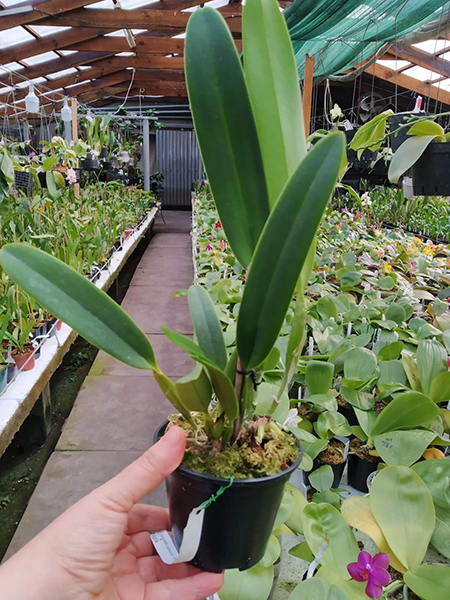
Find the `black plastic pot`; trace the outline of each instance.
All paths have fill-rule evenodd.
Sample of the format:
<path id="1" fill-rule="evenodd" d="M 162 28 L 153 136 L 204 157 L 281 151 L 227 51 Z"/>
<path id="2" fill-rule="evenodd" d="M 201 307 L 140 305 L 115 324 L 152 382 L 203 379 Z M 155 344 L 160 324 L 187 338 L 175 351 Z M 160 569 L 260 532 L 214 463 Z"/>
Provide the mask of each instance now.
<path id="1" fill-rule="evenodd" d="M 367 479 L 370 474 L 377 470 L 378 463 L 366 460 L 359 457 L 355 454 L 349 452 L 348 461 L 348 469 L 347 474 L 348 484 L 361 492 L 368 493 L 369 491 L 367 484 Z"/>
<path id="2" fill-rule="evenodd" d="M 332 487 L 333 489 L 339 488 L 343 473 L 346 465 L 346 461 L 341 462 L 343 463 L 332 465 L 330 465 L 333 471 L 334 475 Z M 307 472 L 303 472 L 304 482 L 306 486 L 312 486 L 309 479 L 309 475 L 319 468 L 325 465 L 323 464 L 318 464 L 315 459 L 314 465 L 312 470 Z"/>
<path id="3" fill-rule="evenodd" d="M 236 568 L 243 570 L 250 568 L 259 562 L 263 556 L 282 498 L 285 485 L 301 460 L 301 449 L 299 441 L 299 456 L 295 463 L 287 469 L 273 476 L 255 479 L 237 480 L 205 510 L 202 532 L 198 550 L 191 564 L 204 571 L 215 572 Z M 175 544 L 180 547 L 182 538 L 182 533 L 192 510 L 208 499 L 222 487 L 229 484 L 230 480 L 196 473 L 182 466 L 167 478 L 166 483 L 170 515 Z M 155 443 L 163 434 L 168 424 L 166 420 L 157 430 L 154 437 Z"/>
<path id="4" fill-rule="evenodd" d="M 338 405 L 338 412 L 344 416 L 347 420 L 350 426 L 360 425 L 359 424 L 354 409 L 351 405 L 349 407 Z"/>
<path id="5" fill-rule="evenodd" d="M 437 195 L 450 196 L 450 178 L 449 174 L 450 166 L 450 143 L 432 142 L 421 156 L 412 167 L 413 187 L 415 195 L 429 195 L 433 196 Z"/>
<path id="6" fill-rule="evenodd" d="M 104 159 L 108 157 L 109 156 L 109 152 L 108 148 L 104 147 L 103 146 L 99 155 L 99 158 Z"/>
<path id="7" fill-rule="evenodd" d="M 388 117 L 389 128 L 391 132 L 396 130 L 402 125 L 407 124 L 406 118 L 414 116 L 415 118 L 425 116 L 428 114 L 424 112 L 417 113 L 407 112 L 402 112 Z M 399 147 L 402 144 L 411 137 L 407 135 L 410 127 L 404 127 L 394 135 L 389 136 L 391 147 L 394 153 Z M 414 125 L 412 121 L 410 126 Z"/>
<path id="8" fill-rule="evenodd" d="M 87 158 L 83 159 L 81 162 L 83 169 L 89 171 L 96 171 L 100 170 L 100 162 L 98 159 L 94 159 L 92 155 L 88 155 Z"/>

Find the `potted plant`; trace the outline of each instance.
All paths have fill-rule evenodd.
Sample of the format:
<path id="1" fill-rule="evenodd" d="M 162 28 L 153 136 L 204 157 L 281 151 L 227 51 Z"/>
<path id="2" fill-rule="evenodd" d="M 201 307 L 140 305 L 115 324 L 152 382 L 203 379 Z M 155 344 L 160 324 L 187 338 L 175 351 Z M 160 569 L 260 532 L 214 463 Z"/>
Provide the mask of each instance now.
<path id="1" fill-rule="evenodd" d="M 22 316 L 19 320 L 19 324 L 14 327 L 12 333 L 6 332 L 6 337 L 9 341 L 13 349 L 11 354 L 18 368 L 27 371 L 33 369 L 35 365 L 35 350 L 30 340 L 30 335 L 34 326 L 34 321 L 30 320 L 25 322 Z"/>
<path id="2" fill-rule="evenodd" d="M 389 169 L 389 178 L 391 182 L 397 183 L 399 179 L 408 169 L 412 167 L 414 191 L 415 195 L 439 195 L 446 196 L 450 195 L 450 182 L 448 176 L 448 167 L 450 159 L 450 147 L 448 143 L 450 137 L 439 124 L 432 120 L 419 120 L 410 127 L 407 132 L 409 139 L 402 143 L 393 156 Z"/>
<path id="3" fill-rule="evenodd" d="M 172 423 L 180 424 L 187 432 L 188 448 L 182 465 L 168 480 L 169 503 L 175 540 L 179 545 L 191 511 L 201 509 L 203 522 L 198 546 L 192 557 L 192 563 L 205 570 L 220 571 L 226 568 L 248 569 L 262 558 L 282 496 L 284 485 L 302 458 L 298 440 L 269 416 L 254 416 L 256 391 L 266 359 L 273 349 L 296 289 L 299 317 L 289 345 L 287 365 L 297 360 L 297 346 L 302 343 L 306 314 L 302 308 L 304 271 L 308 258 L 317 227 L 336 183 L 345 148 L 345 137 L 339 132 L 330 133 L 306 154 L 297 70 L 287 28 L 276 1 L 249 0 L 244 9 L 244 34 L 246 42 L 246 77 L 230 32 L 220 13 L 208 7 L 195 12 L 189 21 L 185 52 L 186 74 L 195 126 L 214 198 L 227 239 L 241 265 L 249 269 L 237 323 L 237 350 L 229 357 L 223 335 L 210 295 L 200 286 L 190 288 L 188 298 L 197 341 L 165 328 L 167 337 L 190 354 L 197 363 L 194 371 L 174 384 L 160 369 L 148 338 L 113 300 L 59 260 L 26 244 L 9 244 L 0 249 L 0 262 L 6 272 L 43 306 L 96 345 L 129 365 L 153 371 L 154 377 L 178 413 L 160 427 L 159 436 Z M 270 55 L 282 54 L 283 60 L 272 73 L 277 91 L 269 102 L 259 103 L 261 50 L 267 52 L 266 30 L 258 24 L 262 15 L 276 32 L 271 39 Z M 287 112 L 279 104 L 279 98 L 289 99 Z M 215 85 L 205 87 L 204 82 L 214 76 Z M 278 118 L 267 118 L 264 113 L 267 109 Z M 271 125 L 280 124 L 275 134 Z M 278 149 L 274 152 L 274 134 Z M 204 52 L 205 43 L 211 51 Z"/>

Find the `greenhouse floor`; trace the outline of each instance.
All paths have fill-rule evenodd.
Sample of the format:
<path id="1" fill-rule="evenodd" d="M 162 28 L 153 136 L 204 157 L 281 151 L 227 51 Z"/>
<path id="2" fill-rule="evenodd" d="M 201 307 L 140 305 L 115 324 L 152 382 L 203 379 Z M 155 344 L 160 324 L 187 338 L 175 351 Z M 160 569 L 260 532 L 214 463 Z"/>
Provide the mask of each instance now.
<path id="1" fill-rule="evenodd" d="M 100 351 L 79 393 L 72 411 L 64 427 L 59 441 L 43 472 L 5 557 L 9 557 L 76 501 L 109 479 L 134 460 L 153 443 L 153 433 L 171 411 L 171 406 L 160 390 L 149 371 L 139 371 L 125 365 Z M 159 365 L 168 376 L 175 378 L 186 374 L 193 364 L 184 352 L 169 342 L 162 332 L 162 324 L 185 334 L 192 334 L 192 327 L 185 297 L 174 298 L 174 291 L 190 286 L 193 279 L 192 250 L 190 236 L 191 212 L 165 211 L 164 216 L 166 223 L 158 216 L 153 229 L 154 235 L 136 270 L 122 305 L 148 336 L 154 348 Z M 162 485 L 145 500 L 158 505 L 165 505 L 165 491 Z"/>

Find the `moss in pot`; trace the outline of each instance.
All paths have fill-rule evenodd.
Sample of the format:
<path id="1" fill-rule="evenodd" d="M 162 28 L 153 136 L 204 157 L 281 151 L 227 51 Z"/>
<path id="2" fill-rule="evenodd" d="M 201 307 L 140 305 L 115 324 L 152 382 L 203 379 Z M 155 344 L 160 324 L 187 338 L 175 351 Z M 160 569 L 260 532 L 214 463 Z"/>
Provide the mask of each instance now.
<path id="1" fill-rule="evenodd" d="M 303 341 L 306 322 L 304 291 L 314 260 L 314 238 L 323 213 L 336 184 L 345 149 L 345 137 L 337 131 L 326 136 L 306 154 L 306 148 L 297 71 L 286 25 L 275 0 L 251 0 L 245 5 L 243 34 L 246 45 L 246 77 L 233 40 L 221 14 L 209 7 L 195 11 L 189 21 L 185 52 L 186 76 L 194 122 L 206 170 L 224 232 L 236 258 L 248 272 L 237 322 L 236 348 L 229 354 L 211 296 L 199 285 L 192 286 L 187 294 L 194 327 L 195 340 L 167 328 L 163 331 L 172 342 L 186 351 L 197 363 L 193 371 L 175 383 L 161 371 L 148 338 L 113 300 L 68 266 L 48 254 L 25 244 L 9 244 L 0 249 L 0 262 L 5 271 L 44 307 L 95 345 L 131 366 L 152 370 L 157 382 L 178 413 L 170 419 L 187 430 L 188 444 L 184 462 L 168 480 L 170 510 L 176 543 L 180 541 L 189 513 L 206 501 L 200 542 L 191 564 L 213 571 L 250 568 L 262 558 L 281 501 L 284 485 L 301 460 L 300 446 L 292 434 L 267 416 L 255 414 L 257 392 L 264 370 L 264 362 L 275 345 L 294 294 L 297 298 L 294 319 L 285 358 L 286 370 L 279 396 L 285 391 L 294 372 Z M 261 51 L 266 52 L 268 43 L 272 57 L 277 56 L 268 83 L 260 80 Z M 268 39 L 258 17 L 264 13 L 272 30 Z M 261 93 L 260 85 L 269 85 L 270 96 Z M 161 435 L 167 426 L 164 422 L 157 435 Z"/>

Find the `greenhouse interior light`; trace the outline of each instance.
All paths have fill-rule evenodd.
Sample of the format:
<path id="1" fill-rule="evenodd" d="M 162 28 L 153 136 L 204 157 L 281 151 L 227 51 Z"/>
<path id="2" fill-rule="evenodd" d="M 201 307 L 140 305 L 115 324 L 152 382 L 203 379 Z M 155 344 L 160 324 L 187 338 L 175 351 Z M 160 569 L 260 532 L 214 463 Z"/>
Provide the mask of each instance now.
<path id="1" fill-rule="evenodd" d="M 68 123 L 72 121 L 72 111 L 68 104 L 67 98 L 65 98 L 64 101 L 64 105 L 62 109 L 61 110 L 61 117 L 64 123 Z"/>
<path id="2" fill-rule="evenodd" d="M 38 113 L 39 111 L 39 100 L 34 91 L 34 87 L 31 83 L 30 85 L 29 92 L 25 99 L 25 103 L 26 111 L 30 113 Z"/>

